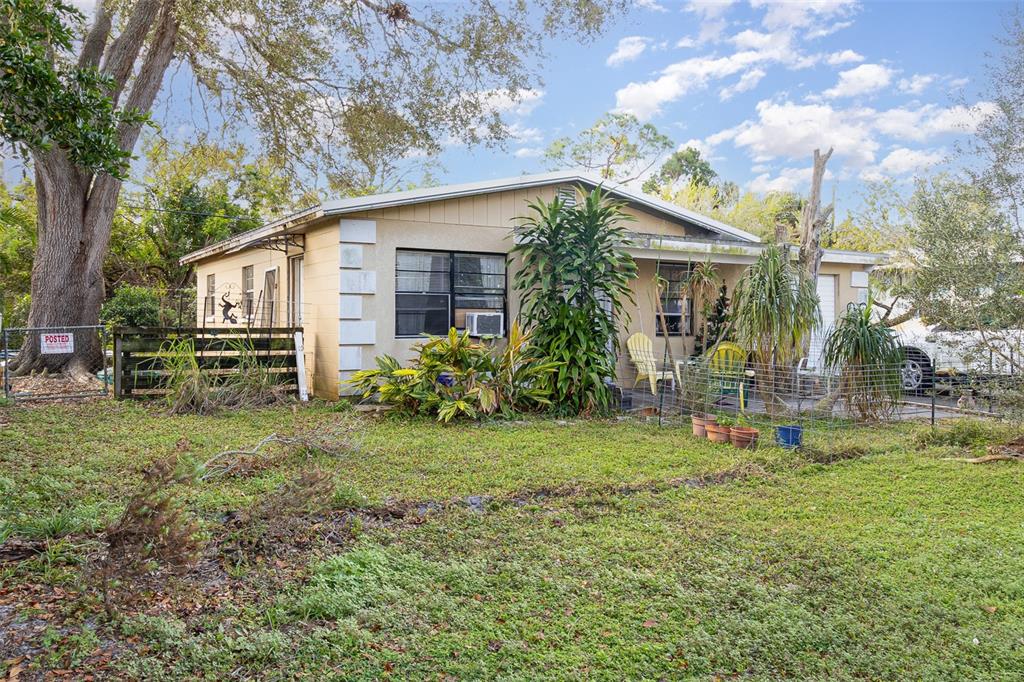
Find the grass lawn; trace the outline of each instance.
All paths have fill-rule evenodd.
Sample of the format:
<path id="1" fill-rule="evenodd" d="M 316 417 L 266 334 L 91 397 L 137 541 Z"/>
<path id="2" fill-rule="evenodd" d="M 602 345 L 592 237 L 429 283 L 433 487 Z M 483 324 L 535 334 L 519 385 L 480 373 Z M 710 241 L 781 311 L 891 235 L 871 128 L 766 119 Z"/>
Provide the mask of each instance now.
<path id="1" fill-rule="evenodd" d="M 101 402 L 73 406 L 0 409 L 0 660 L 29 680 L 55 670 L 113 678 L 558 679 L 1020 679 L 1024 671 L 1024 465 L 1012 461 L 976 466 L 946 459 L 1008 435 L 999 428 L 960 428 L 924 443 L 927 428 L 908 425 L 812 432 L 805 453 L 764 447 L 753 453 L 696 440 L 685 430 L 629 421 L 544 421 L 442 426 L 428 421 L 357 417 L 320 406 L 173 418 L 137 404 Z M 250 448 L 267 434 L 332 433 L 345 426 L 356 448 L 334 455 L 270 445 L 232 475 L 181 488 L 179 498 L 198 521 L 206 547 L 192 571 L 174 577 L 162 569 L 132 586 L 113 620 L 106 618 L 94 585 L 101 530 L 120 515 L 150 462 L 172 455 L 201 462 L 226 448 Z M 333 473 L 336 490 L 307 511 L 289 510 L 289 481 L 314 466 Z"/>

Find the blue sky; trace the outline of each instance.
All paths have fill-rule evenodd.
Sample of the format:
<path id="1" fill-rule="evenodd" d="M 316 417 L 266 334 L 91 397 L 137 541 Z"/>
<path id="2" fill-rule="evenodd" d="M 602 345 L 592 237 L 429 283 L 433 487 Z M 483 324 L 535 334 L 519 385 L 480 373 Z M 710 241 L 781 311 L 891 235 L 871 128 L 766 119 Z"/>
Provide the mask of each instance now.
<path id="1" fill-rule="evenodd" d="M 836 185 L 840 211 L 856 204 L 863 181 L 890 177 L 909 186 L 913 177 L 942 162 L 956 140 L 989 105 L 978 95 L 985 78 L 985 54 L 994 50 L 1013 2 L 859 2 L 848 0 L 779 3 L 762 0 L 710 2 L 645 1 L 592 45 L 564 44 L 551 46 L 542 86 L 507 115 L 518 136 L 503 150 L 450 148 L 443 154 L 440 180 L 455 182 L 546 170 L 540 151 L 555 137 L 575 133 L 609 110 L 629 111 L 654 124 L 679 145 L 693 144 L 704 151 L 720 175 L 755 191 L 805 189 L 813 147 L 835 147 L 828 180 Z"/>

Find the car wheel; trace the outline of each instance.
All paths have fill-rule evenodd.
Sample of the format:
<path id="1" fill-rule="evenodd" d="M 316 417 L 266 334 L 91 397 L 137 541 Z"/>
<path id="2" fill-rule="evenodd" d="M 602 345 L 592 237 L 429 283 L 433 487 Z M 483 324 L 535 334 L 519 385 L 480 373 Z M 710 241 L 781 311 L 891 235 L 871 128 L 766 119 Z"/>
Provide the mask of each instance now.
<path id="1" fill-rule="evenodd" d="M 930 360 L 927 355 L 919 350 L 911 348 L 905 351 L 903 364 L 901 368 L 901 382 L 904 392 L 917 395 L 931 388 L 934 384 L 934 371 Z"/>

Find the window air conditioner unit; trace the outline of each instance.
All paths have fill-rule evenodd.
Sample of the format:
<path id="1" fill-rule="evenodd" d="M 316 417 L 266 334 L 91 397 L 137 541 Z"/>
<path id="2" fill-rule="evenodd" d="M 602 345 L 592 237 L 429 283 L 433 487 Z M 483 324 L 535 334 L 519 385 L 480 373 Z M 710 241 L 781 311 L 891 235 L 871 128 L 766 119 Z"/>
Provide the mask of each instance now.
<path id="1" fill-rule="evenodd" d="M 466 327 L 470 336 L 475 337 L 489 336 L 500 337 L 504 337 L 504 317 L 503 313 L 490 313 L 472 312 L 466 314 Z"/>

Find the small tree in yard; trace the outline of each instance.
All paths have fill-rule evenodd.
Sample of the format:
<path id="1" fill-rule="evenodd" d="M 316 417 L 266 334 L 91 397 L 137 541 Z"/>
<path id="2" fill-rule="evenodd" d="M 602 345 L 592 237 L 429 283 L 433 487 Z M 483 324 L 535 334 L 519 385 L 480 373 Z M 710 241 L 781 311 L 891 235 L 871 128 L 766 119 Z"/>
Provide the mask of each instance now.
<path id="1" fill-rule="evenodd" d="M 748 350 L 757 366 L 758 386 L 767 408 L 771 411 L 787 408 L 775 394 L 777 369 L 788 372 L 798 350 L 813 329 L 820 325 L 819 301 L 813 281 L 801 277 L 789 260 L 786 250 L 776 244 L 769 244 L 762 252 L 755 263 L 748 268 L 735 289 L 734 300 L 734 321 L 736 340 Z"/>
<path id="2" fill-rule="evenodd" d="M 862 305 L 851 304 L 838 320 L 826 339 L 823 347 L 822 360 L 824 368 L 838 374 L 840 378 L 837 390 L 823 400 L 819 407 L 830 411 L 839 395 L 843 395 L 851 408 L 864 420 L 886 417 L 896 406 L 902 394 L 901 375 L 900 371 L 903 355 L 898 338 L 894 330 L 872 316 L 872 304 Z"/>
<path id="3" fill-rule="evenodd" d="M 633 219 L 623 212 L 623 204 L 606 200 L 599 188 L 584 196 L 579 204 L 570 207 L 557 198 L 549 204 L 539 201 L 530 204 L 532 216 L 524 220 L 517 232 L 519 242 L 512 250 L 522 258 L 522 267 L 516 274 L 513 287 L 521 293 L 522 317 L 532 331 L 534 347 L 550 360 L 561 364 L 553 376 L 555 408 L 566 413 L 580 414 L 609 409 L 611 392 L 605 382 L 614 378 L 617 346 L 616 318 L 624 316 L 623 303 L 633 300 L 629 284 L 637 275 L 637 267 L 631 256 L 621 248 L 629 236 L 621 223 Z"/>

